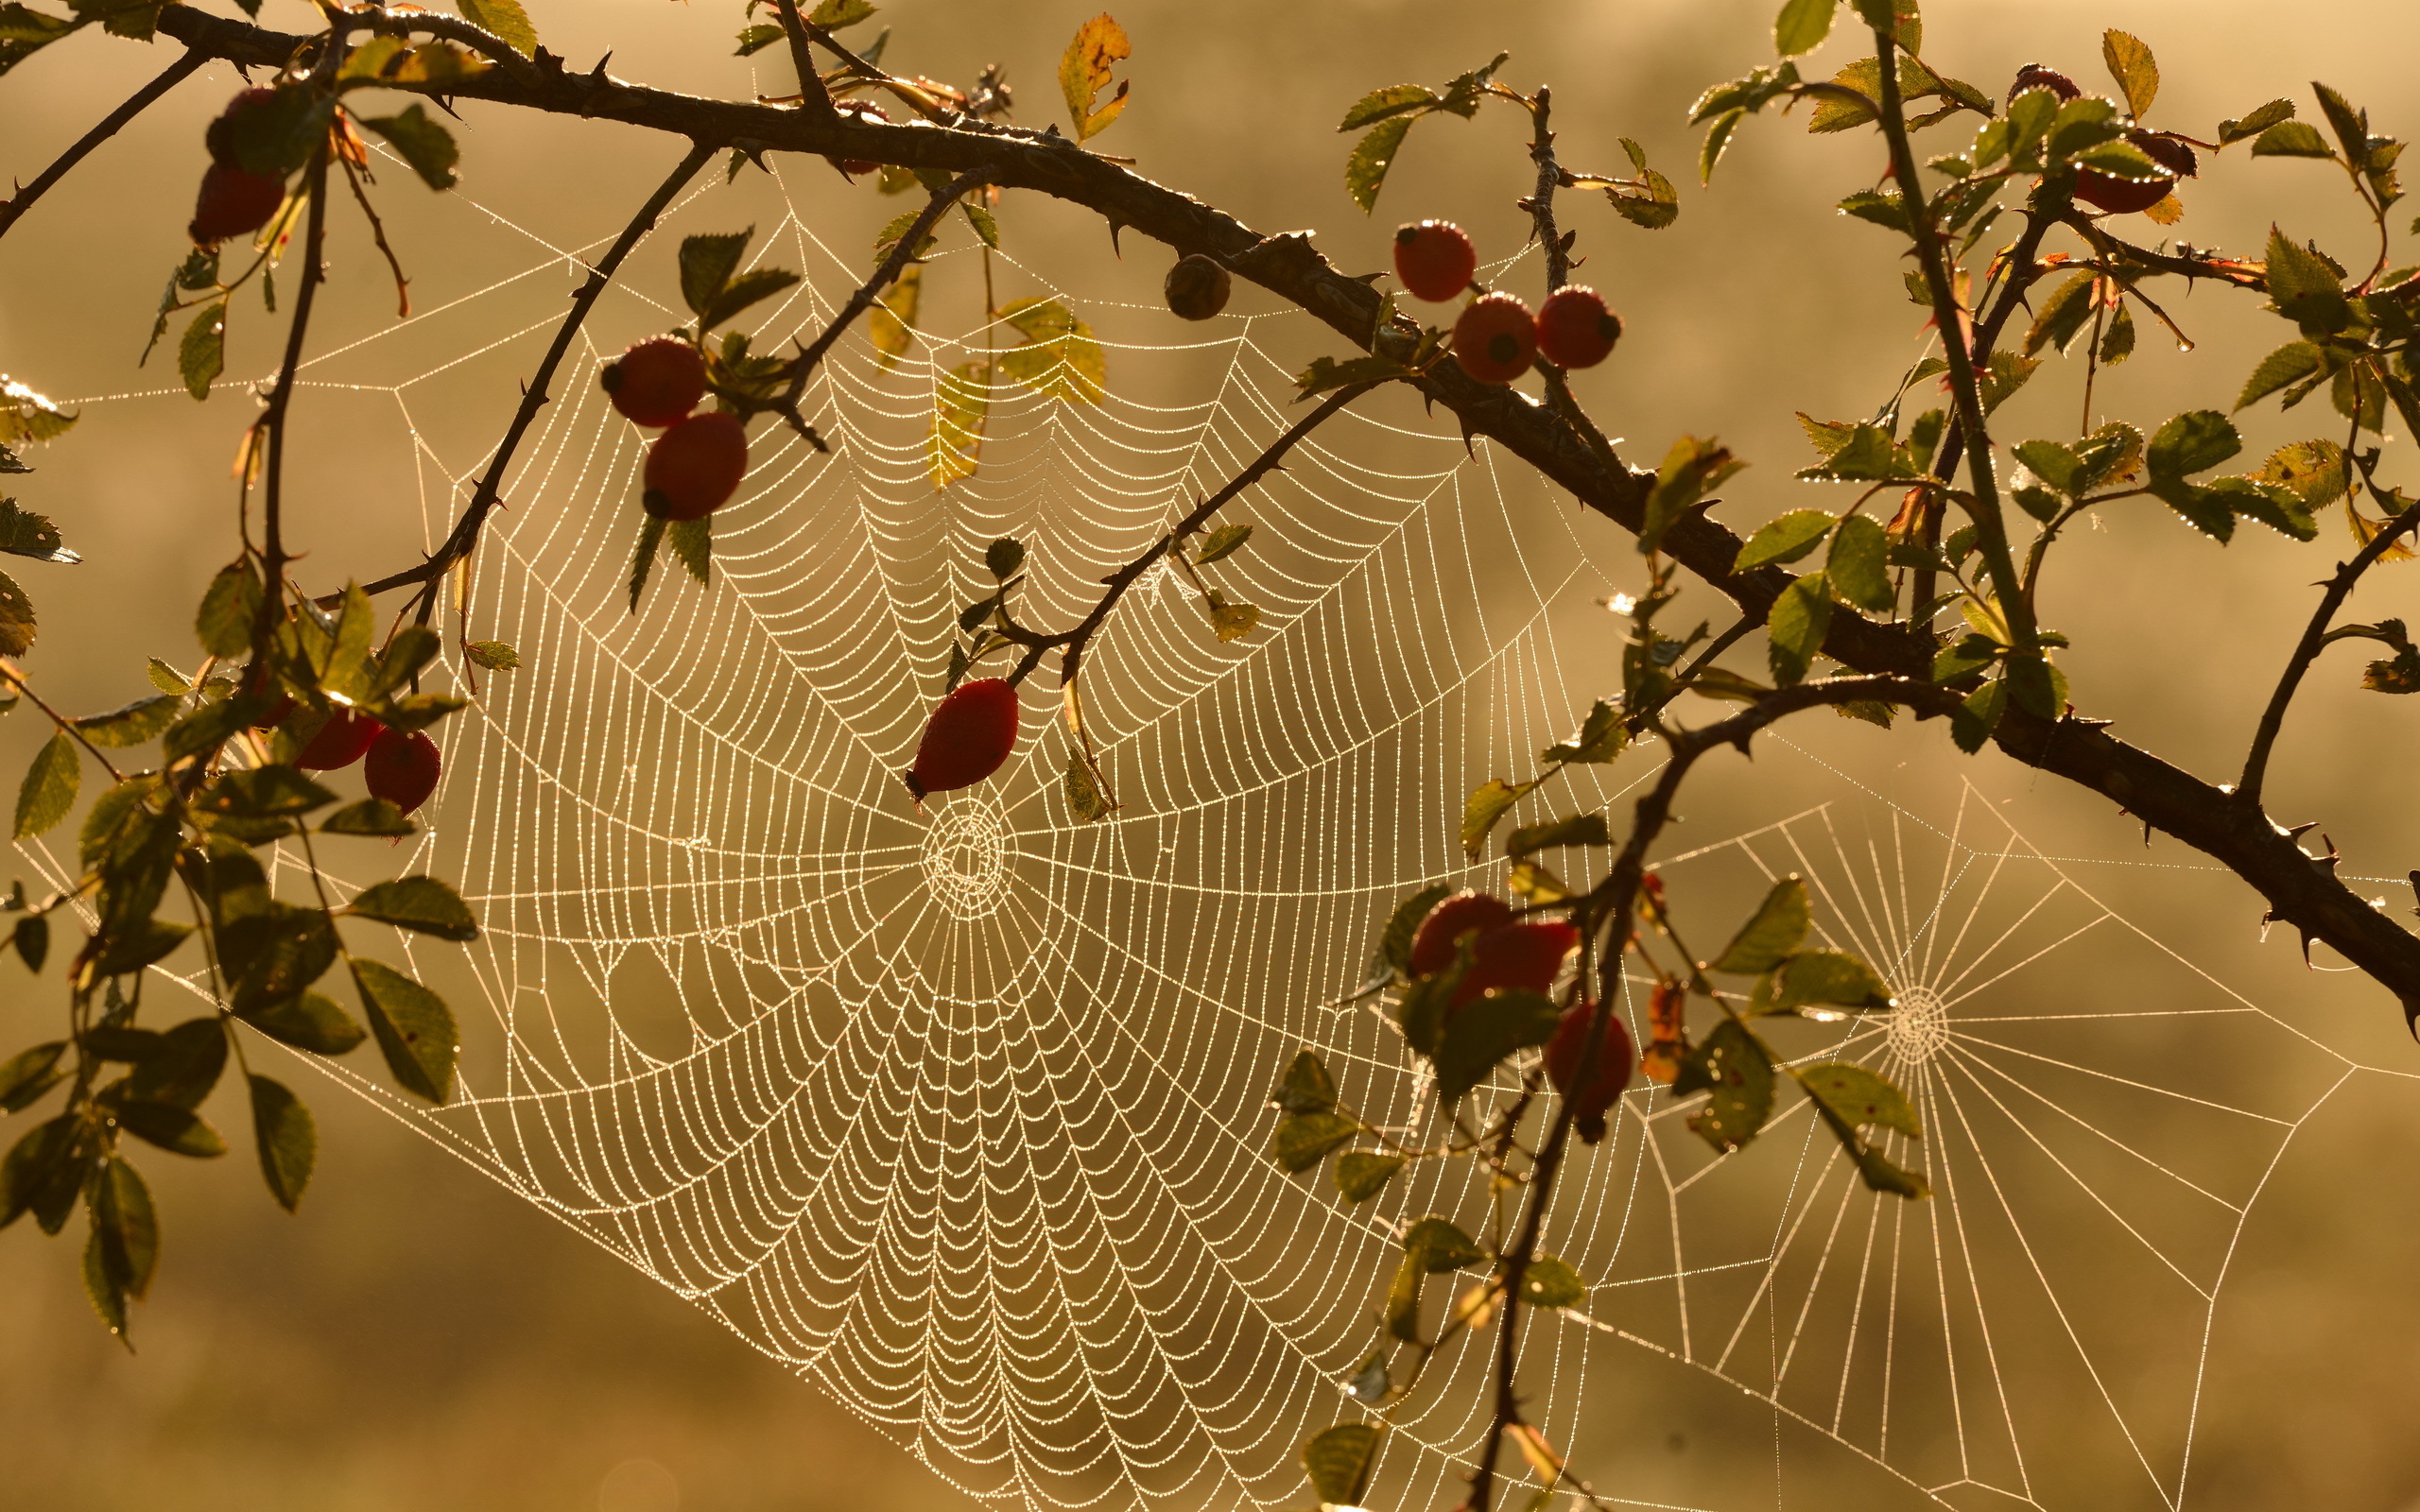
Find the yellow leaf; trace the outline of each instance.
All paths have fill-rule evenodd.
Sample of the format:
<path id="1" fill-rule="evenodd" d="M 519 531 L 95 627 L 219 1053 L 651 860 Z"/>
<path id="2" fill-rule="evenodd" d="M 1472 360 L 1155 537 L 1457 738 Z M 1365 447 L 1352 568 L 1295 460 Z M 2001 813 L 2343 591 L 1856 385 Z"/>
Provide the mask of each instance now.
<path id="1" fill-rule="evenodd" d="M 961 365 L 938 375 L 932 425 L 928 439 L 928 473 L 938 490 L 975 476 L 988 414 L 989 374 L 987 364 L 978 360 Z"/>
<path id="2" fill-rule="evenodd" d="M 1121 26 L 1106 12 L 1082 25 L 1063 56 L 1058 75 L 1079 144 L 1106 129 L 1121 113 L 1129 95 L 1129 82 L 1120 80 L 1108 103 L 1096 111 L 1093 107 L 1100 90 L 1109 84 L 1115 63 L 1132 57 L 1131 43 Z"/>
<path id="3" fill-rule="evenodd" d="M 868 337 L 881 356 L 881 366 L 888 371 L 909 351 L 920 306 L 922 266 L 913 264 L 905 269 L 868 313 Z"/>

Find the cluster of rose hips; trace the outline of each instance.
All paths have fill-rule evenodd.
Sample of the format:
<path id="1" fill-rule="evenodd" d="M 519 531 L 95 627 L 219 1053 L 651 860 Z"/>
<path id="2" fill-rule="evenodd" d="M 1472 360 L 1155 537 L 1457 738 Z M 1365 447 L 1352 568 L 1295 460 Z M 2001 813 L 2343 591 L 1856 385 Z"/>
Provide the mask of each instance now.
<path id="1" fill-rule="evenodd" d="M 719 410 L 693 413 L 708 390 L 706 367 L 700 350 L 685 340 L 667 336 L 640 341 L 601 369 L 600 383 L 617 412 L 638 425 L 665 430 L 649 446 L 643 472 L 643 504 L 648 513 L 672 522 L 701 519 L 727 502 L 738 489 L 749 466 L 745 423 L 735 415 Z"/>
<path id="2" fill-rule="evenodd" d="M 1409 971 L 1416 978 L 1433 977 L 1453 969 L 1468 951 L 1467 964 L 1447 1005 L 1448 1018 L 1495 988 L 1547 994 L 1580 939 L 1579 928 L 1565 920 L 1517 920 L 1510 904 L 1495 895 L 1466 889 L 1439 901 L 1417 925 L 1408 955 Z M 1599 1005 L 1583 996 L 1563 1012 L 1546 1051 L 1547 1069 L 1556 1091 L 1574 1104 L 1575 1126 L 1587 1143 L 1597 1143 L 1606 1134 L 1606 1114 L 1626 1090 L 1633 1072 L 1634 1051 L 1628 1030 L 1617 1014 L 1607 1013 L 1590 1079 L 1584 1090 L 1577 1088 L 1582 1057 Z"/>
<path id="3" fill-rule="evenodd" d="M 2111 214 L 2130 214 L 2148 210 L 2169 194 L 2173 180 L 2167 179 L 2134 180 L 2118 178 L 2089 167 L 2078 168 L 2074 198 Z M 2129 129 L 2125 139 L 2181 180 L 2198 176 L 2198 158 L 2190 146 L 2176 137 L 2136 126 Z M 2078 98 L 2083 92 L 2071 78 L 2040 63 L 2031 63 L 2019 70 L 2006 96 L 2009 103 L 2031 90 L 2047 89 L 2063 102 Z"/>
<path id="4" fill-rule="evenodd" d="M 1579 284 L 1556 289 L 1534 314 L 1516 295 L 1485 292 L 1463 310 L 1453 330 L 1456 361 L 1469 377 L 1483 383 L 1508 385 L 1527 372 L 1539 354 L 1564 369 L 1599 365 L 1610 354 L 1622 333 L 1622 322 L 1593 289 Z M 1431 302 L 1449 302 L 1472 288 L 1478 255 L 1467 234 L 1451 223 L 1430 220 L 1401 226 L 1394 236 L 1393 262 L 1398 278 L 1413 297 Z"/>
<path id="5" fill-rule="evenodd" d="M 415 812 L 434 794 L 441 769 L 441 749 L 426 732 L 395 730 L 372 715 L 341 705 L 295 757 L 292 765 L 305 770 L 337 770 L 362 761 L 367 787 L 373 797 L 384 799 L 406 815 Z M 254 728 L 268 730 L 284 724 L 300 707 L 290 698 L 283 698 Z"/>
<path id="6" fill-rule="evenodd" d="M 1017 690 L 1009 680 L 994 678 L 965 682 L 949 692 L 932 713 L 922 735 L 914 761 L 904 781 L 919 804 L 927 795 L 973 786 L 994 775 L 1012 752 L 1020 732 L 1021 713 Z"/>
<path id="7" fill-rule="evenodd" d="M 268 223 L 284 201 L 286 193 L 283 178 L 248 171 L 238 163 L 235 145 L 239 120 L 245 113 L 270 106 L 278 97 L 274 89 L 251 88 L 238 94 L 206 129 L 205 142 L 213 160 L 200 183 L 195 215 L 188 229 L 193 243 L 209 249 L 233 237 L 255 232 Z"/>

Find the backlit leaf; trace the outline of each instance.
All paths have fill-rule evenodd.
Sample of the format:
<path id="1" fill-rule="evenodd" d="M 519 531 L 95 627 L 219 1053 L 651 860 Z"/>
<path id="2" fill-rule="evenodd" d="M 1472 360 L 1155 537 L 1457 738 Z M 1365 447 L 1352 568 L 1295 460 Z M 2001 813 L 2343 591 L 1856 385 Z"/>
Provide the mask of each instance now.
<path id="1" fill-rule="evenodd" d="M 1329 1153 L 1358 1135 L 1361 1126 L 1357 1120 L 1333 1112 L 1290 1114 L 1280 1121 L 1272 1136 L 1271 1156 L 1288 1174 L 1298 1174 L 1319 1163 Z"/>
<path id="2" fill-rule="evenodd" d="M 2160 75 L 2151 48 L 2133 35 L 2113 28 L 2103 31 L 2101 55 L 2112 77 L 2118 83 L 2131 113 L 2139 120 L 2148 112 L 2159 90 Z"/>
<path id="3" fill-rule="evenodd" d="M 1871 613 L 1887 613 L 1895 605 L 1896 595 L 1884 561 L 1888 544 L 1883 525 L 1865 515 L 1849 515 L 1841 521 L 1827 555 L 1824 576 L 1828 586 L 1841 600 Z"/>
<path id="4" fill-rule="evenodd" d="M 188 326 L 179 344 L 179 369 L 189 392 L 198 401 L 206 400 L 212 384 L 224 369 L 224 319 L 228 301 L 222 299 L 202 308 Z"/>
<path id="5" fill-rule="evenodd" d="M 71 737 L 62 732 L 54 735 L 36 756 L 21 787 L 14 820 L 14 838 L 22 840 L 45 833 L 64 818 L 74 805 L 80 784 L 80 752 Z"/>
<path id="6" fill-rule="evenodd" d="M 1828 631 L 1834 605 L 1828 593 L 1825 575 L 1818 572 L 1794 579 L 1776 598 L 1768 618 L 1769 663 L 1777 686 L 1793 686 L 1804 679 Z"/>
<path id="7" fill-rule="evenodd" d="M 1036 298 L 1012 301 L 1002 309 L 999 317 L 1026 338 L 1026 344 L 1000 353 L 997 359 L 1002 375 L 1047 396 L 1072 403 L 1098 405 L 1106 392 L 1105 356 L 1089 325 L 1057 301 Z"/>
<path id="8" fill-rule="evenodd" d="M 1460 837 L 1466 856 L 1476 861 L 1486 846 L 1488 836 L 1495 825 L 1528 789 L 1527 785 L 1516 788 L 1498 779 L 1491 779 L 1473 791 L 1466 802 L 1460 826 Z"/>
<path id="9" fill-rule="evenodd" d="M 1343 1506 L 1357 1504 L 1364 1490 L 1381 1436 L 1380 1429 L 1371 1424 L 1356 1423 L 1334 1426 L 1313 1436 L 1303 1446 L 1302 1459 L 1316 1496 L 1323 1503 Z"/>
<path id="10" fill-rule="evenodd" d="M 1407 1162 L 1407 1157 L 1355 1151 L 1340 1156 L 1334 1170 L 1334 1181 L 1340 1194 L 1349 1202 L 1359 1203 L 1376 1195 Z"/>
<path id="11" fill-rule="evenodd" d="M 1776 54 L 1784 59 L 1796 57 L 1812 51 L 1827 38 L 1833 20 L 1838 0 L 1786 0 L 1774 23 L 1774 43 Z"/>
<path id="12" fill-rule="evenodd" d="M 679 251 L 680 283 L 684 301 L 693 314 L 703 317 L 736 271 L 741 256 L 754 231 L 752 226 L 738 233 L 691 235 L 683 239 Z"/>
<path id="13" fill-rule="evenodd" d="M 1096 107 L 1099 92 L 1110 84 L 1115 66 L 1132 56 L 1132 45 L 1125 32 L 1115 20 L 1105 12 L 1082 24 L 1065 50 L 1059 65 L 1059 79 L 1074 129 L 1074 138 L 1079 144 L 1107 129 L 1120 115 L 1129 98 L 1129 81 L 1120 80 L 1108 102 Z"/>
<path id="14" fill-rule="evenodd" d="M 1921 1137 L 1921 1125 L 1913 1109 L 1897 1089 L 1867 1068 L 1848 1063 L 1826 1063 L 1799 1069 L 1796 1074 L 1803 1086 L 1829 1112 L 1852 1128 L 1881 1125 L 1912 1138 Z"/>
<path id="15" fill-rule="evenodd" d="M 526 57 L 534 57 L 538 44 L 538 38 L 520 0 L 458 0 L 458 8 L 465 18 L 488 31 Z"/>
<path id="16" fill-rule="evenodd" d="M 442 1105 L 451 1098 L 458 1040 L 454 1018 L 441 998 L 409 977 L 375 960 L 354 959 L 351 967 L 373 1032 L 392 1075 L 406 1091 L 433 1104 Z"/>
<path id="17" fill-rule="evenodd" d="M 868 311 L 868 338 L 880 355 L 882 367 L 889 371 L 910 349 L 919 311 L 923 265 L 909 265 Z"/>
<path id="18" fill-rule="evenodd" d="M 447 883 L 424 874 L 377 884 L 357 895 L 344 912 L 351 917 L 362 918 L 454 941 L 470 941 L 478 937 L 478 925 L 470 908 Z"/>
<path id="19" fill-rule="evenodd" d="M 306 1107 L 284 1085 L 268 1077 L 252 1074 L 248 1079 L 256 1150 L 265 1181 L 277 1202 L 289 1212 L 296 1211 L 316 1166 L 317 1142 L 316 1125 Z"/>
<path id="20" fill-rule="evenodd" d="M 1551 1000 L 1533 991 L 1493 989 L 1451 1014 L 1434 1059 L 1439 1095 L 1449 1106 L 1489 1078 L 1497 1063 L 1518 1050 L 1543 1045 L 1553 1036 L 1560 1020 L 1560 1010 Z"/>
<path id="21" fill-rule="evenodd" d="M 1449 885 L 1440 884 L 1425 888 L 1406 899 L 1395 907 L 1382 935 L 1378 952 L 1379 960 L 1399 974 L 1409 974 L 1410 946 L 1419 925 L 1435 905 L 1453 891 Z"/>
<path id="22" fill-rule="evenodd" d="M 1528 1305 L 1549 1309 L 1576 1306 L 1586 1300 L 1586 1286 L 1577 1272 L 1567 1263 L 1554 1257 L 1541 1256 L 1530 1260 L 1522 1273 L 1521 1298 Z M 1827 10 L 1832 0 L 1825 0 Z"/>
<path id="23" fill-rule="evenodd" d="M 1677 1097 L 1703 1091 L 1709 1094 L 1704 1106 L 1687 1119 L 1688 1127 L 1718 1150 L 1725 1153 L 1742 1147 L 1755 1137 L 1771 1111 L 1774 1096 L 1774 1068 L 1763 1045 L 1736 1021 L 1725 1019 L 1684 1060 L 1672 1089 Z"/>
<path id="24" fill-rule="evenodd" d="M 444 191 L 456 186 L 459 149 L 451 133 L 441 125 L 428 117 L 422 105 L 415 103 L 394 116 L 357 118 L 360 125 L 384 138 L 431 190 Z M 511 5 L 514 0 L 484 0 L 490 5 Z"/>
<path id="25" fill-rule="evenodd" d="M 1730 974 L 1759 975 L 1775 968 L 1799 946 L 1810 924 L 1811 913 L 1806 885 L 1799 876 L 1789 875 L 1774 884 L 1755 913 L 1707 969 Z"/>
<path id="26" fill-rule="evenodd" d="M 1832 529 L 1837 520 L 1831 513 L 1817 509 L 1792 510 L 1761 526 L 1742 546 L 1733 566 L 1734 573 L 1745 572 L 1765 564 L 1794 562 L 1810 553 Z"/>
<path id="27" fill-rule="evenodd" d="M 976 475 L 988 414 L 989 399 L 988 368 L 978 359 L 937 374 L 935 389 L 935 405 L 927 443 L 927 472 L 937 490 Z"/>

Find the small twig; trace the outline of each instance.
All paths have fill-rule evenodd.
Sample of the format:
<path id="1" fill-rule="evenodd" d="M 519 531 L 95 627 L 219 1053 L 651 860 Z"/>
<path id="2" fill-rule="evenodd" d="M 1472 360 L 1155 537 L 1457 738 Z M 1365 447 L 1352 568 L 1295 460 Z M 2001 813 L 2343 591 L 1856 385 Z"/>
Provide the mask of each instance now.
<path id="1" fill-rule="evenodd" d="M 70 735 L 109 773 L 113 782 L 125 782 L 125 774 L 69 719 L 61 714 L 36 693 L 20 669 L 7 660 L 0 660 L 0 676 L 18 690 L 21 695 L 30 701 L 62 731 Z"/>
<path id="2" fill-rule="evenodd" d="M 364 585 L 370 595 L 414 584 L 423 585 L 419 612 L 423 624 L 434 603 L 434 586 L 449 568 L 475 548 L 486 517 L 499 501 L 503 474 L 541 407 L 549 401 L 548 386 L 592 308 L 620 266 L 677 195 L 715 155 L 715 146 L 694 141 L 689 151 L 638 211 L 602 259 L 592 266 L 548 352 L 524 391 L 513 419 L 466 507 L 443 543 L 424 564 Z"/>
<path id="3" fill-rule="evenodd" d="M 1562 175 L 1553 151 L 1554 133 L 1549 129 L 1551 89 L 1542 83 L 1530 103 L 1534 127 L 1530 154 L 1538 171 L 1530 207 L 1546 260 L 1546 284 L 1549 294 L 1564 287 L 1569 280 L 1570 263 L 1567 249 L 1564 246 L 1554 217 L 1553 198 Z"/>
<path id="4" fill-rule="evenodd" d="M 0 206 L 0 236 L 4 236 L 30 207 L 97 146 L 116 133 L 150 105 L 211 60 L 208 54 L 198 48 L 191 48 L 128 99 L 61 154 L 33 180 Z"/>
<path id="5" fill-rule="evenodd" d="M 372 230 L 374 243 L 390 268 L 398 296 L 398 319 L 408 318 L 410 314 L 408 284 L 409 281 L 387 238 L 383 222 L 367 195 L 359 174 L 350 160 L 339 160 L 350 188 Z"/>
<path id="6" fill-rule="evenodd" d="M 776 10 L 787 43 L 789 54 L 799 78 L 801 109 L 806 113 L 821 122 L 837 122 L 838 113 L 832 97 L 813 61 L 806 26 L 797 8 L 796 0 L 775 0 Z"/>
<path id="7" fill-rule="evenodd" d="M 2250 746 L 2234 797 L 2247 807 L 2257 810 L 2269 758 L 2299 683 L 2325 645 L 2332 620 L 2361 576 L 2403 536 L 2420 525 L 2420 503 L 2414 503 L 2398 513 L 2347 562 L 2341 565 L 2329 582 L 2263 712 Z"/>
<path id="8" fill-rule="evenodd" d="M 318 288 L 324 280 L 323 259 L 329 145 L 323 136 L 311 158 L 306 179 L 308 204 L 302 279 L 277 383 L 254 429 L 268 438 L 263 500 L 263 569 L 267 588 L 252 631 L 252 655 L 243 690 L 247 696 L 259 696 L 268 685 L 271 659 L 268 653 L 284 614 L 285 571 L 289 559 L 283 534 L 283 466 L 287 418 Z"/>
<path id="9" fill-rule="evenodd" d="M 941 218 L 961 196 L 986 180 L 990 170 L 979 167 L 964 173 L 932 194 L 928 203 L 870 279 L 856 290 L 822 332 L 791 365 L 785 404 L 792 413 L 813 371 L 838 338 L 916 259 L 918 248 Z"/>

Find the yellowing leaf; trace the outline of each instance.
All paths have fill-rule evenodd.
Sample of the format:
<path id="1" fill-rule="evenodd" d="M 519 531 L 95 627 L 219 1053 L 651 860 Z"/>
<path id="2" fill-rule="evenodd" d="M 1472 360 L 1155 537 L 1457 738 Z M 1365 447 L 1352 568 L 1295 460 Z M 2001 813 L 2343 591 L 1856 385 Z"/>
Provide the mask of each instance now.
<path id="1" fill-rule="evenodd" d="M 989 376 L 986 364 L 977 360 L 941 373 L 936 382 L 934 413 L 927 447 L 927 472 L 937 490 L 976 475 L 988 412 Z"/>
<path id="2" fill-rule="evenodd" d="M 1075 141 L 1080 143 L 1107 129 L 1120 114 L 1129 97 L 1129 82 L 1120 80 L 1107 104 L 1094 109 L 1099 92 L 1110 84 L 1114 65 L 1132 56 L 1130 43 L 1122 27 L 1107 12 L 1082 24 L 1060 60 L 1059 79 L 1074 129 Z"/>
<path id="3" fill-rule="evenodd" d="M 877 300 L 868 315 L 868 337 L 881 356 L 881 367 L 890 370 L 909 350 L 920 306 L 922 265 L 907 266 L 885 293 Z"/>
<path id="4" fill-rule="evenodd" d="M 1057 301 L 1037 298 L 1016 301 L 1002 309 L 999 317 L 1027 338 L 1025 345 L 1001 353 L 997 359 L 1000 374 L 1046 395 L 1071 403 L 1098 404 L 1105 395 L 1105 356 L 1089 325 Z"/>

